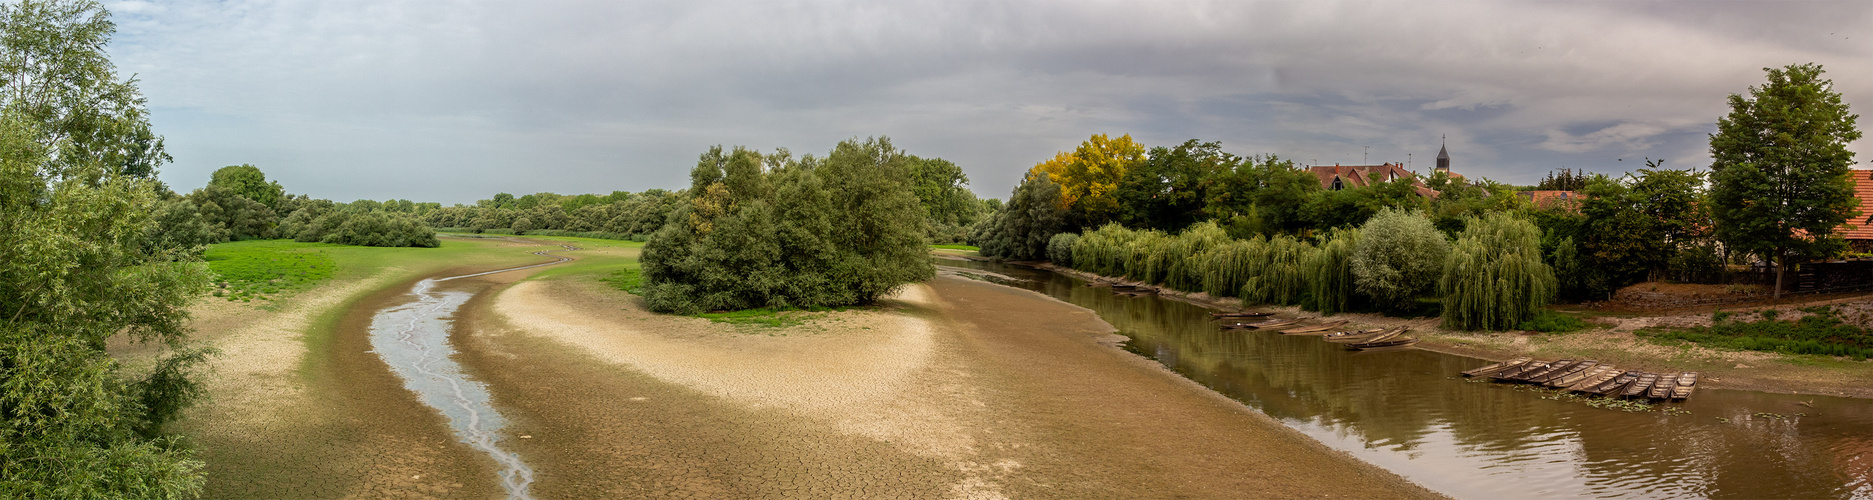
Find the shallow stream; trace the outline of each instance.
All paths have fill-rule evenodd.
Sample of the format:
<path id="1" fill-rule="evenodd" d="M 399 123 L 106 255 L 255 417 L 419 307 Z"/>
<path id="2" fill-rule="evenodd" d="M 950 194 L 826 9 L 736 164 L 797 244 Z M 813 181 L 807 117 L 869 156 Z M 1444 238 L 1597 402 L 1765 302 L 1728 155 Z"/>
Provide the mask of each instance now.
<path id="1" fill-rule="evenodd" d="M 570 259 L 555 257 L 557 261 L 479 273 L 421 280 L 411 290 L 413 301 L 381 310 L 374 316 L 369 334 L 372 348 L 404 382 L 404 387 L 415 393 L 423 403 L 440 411 L 459 440 L 488 455 L 500 466 L 499 479 L 510 498 L 531 498 L 527 490 L 533 481 L 533 470 L 516 454 L 499 447 L 505 421 L 492 405 L 490 394 L 485 385 L 466 376 L 461 367 L 452 357 L 455 351 L 449 339 L 456 310 L 475 294 L 467 292 L 438 290 L 441 282 L 556 264 Z"/>
<path id="2" fill-rule="evenodd" d="M 1486 360 L 1419 350 L 1355 353 L 1312 337 L 1253 331 L 1222 331 L 1204 307 L 1154 296 L 1127 297 L 1057 273 L 989 263 L 943 261 L 941 265 L 989 271 L 1015 281 L 984 274 L 983 278 L 1035 290 L 1094 311 L 1130 339 L 1127 348 L 1264 413 L 1317 440 L 1455 498 L 1873 498 L 1873 400 L 1701 388 L 1690 400 L 1639 412 L 1593 407 L 1585 401 L 1523 386 L 1466 380 L 1458 372 L 1488 364 Z"/>

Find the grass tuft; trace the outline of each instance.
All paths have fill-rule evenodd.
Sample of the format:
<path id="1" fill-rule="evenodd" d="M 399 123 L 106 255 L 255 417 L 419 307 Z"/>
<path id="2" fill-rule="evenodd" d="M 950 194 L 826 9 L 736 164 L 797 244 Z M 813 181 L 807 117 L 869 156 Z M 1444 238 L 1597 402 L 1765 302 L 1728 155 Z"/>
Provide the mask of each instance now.
<path id="1" fill-rule="evenodd" d="M 1578 331 L 1590 328 L 1591 325 L 1577 317 L 1545 309 L 1539 311 L 1531 318 L 1519 324 L 1517 328 L 1523 330 L 1550 333 L 1561 333 Z"/>

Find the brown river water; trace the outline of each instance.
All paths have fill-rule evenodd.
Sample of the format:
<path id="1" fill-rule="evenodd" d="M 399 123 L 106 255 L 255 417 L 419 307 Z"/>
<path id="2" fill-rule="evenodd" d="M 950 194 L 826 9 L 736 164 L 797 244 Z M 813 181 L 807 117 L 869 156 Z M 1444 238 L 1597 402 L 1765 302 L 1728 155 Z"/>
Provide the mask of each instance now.
<path id="1" fill-rule="evenodd" d="M 1322 442 L 1450 496 L 1465 499 L 1542 498 L 1832 498 L 1873 499 L 1873 400 L 1701 388 L 1691 399 L 1638 412 L 1592 407 L 1584 400 L 1524 386 L 1467 380 L 1458 372 L 1490 364 L 1485 360 L 1420 350 L 1356 353 L 1308 336 L 1286 336 L 1271 332 L 1220 330 L 1205 307 L 1155 296 L 1125 297 L 1057 273 L 989 263 L 943 261 L 944 266 L 982 270 L 1017 279 L 983 278 L 1037 291 L 1092 310 L 1130 339 L 1126 349 L 1155 360 L 1180 374 L 1258 410 Z"/>

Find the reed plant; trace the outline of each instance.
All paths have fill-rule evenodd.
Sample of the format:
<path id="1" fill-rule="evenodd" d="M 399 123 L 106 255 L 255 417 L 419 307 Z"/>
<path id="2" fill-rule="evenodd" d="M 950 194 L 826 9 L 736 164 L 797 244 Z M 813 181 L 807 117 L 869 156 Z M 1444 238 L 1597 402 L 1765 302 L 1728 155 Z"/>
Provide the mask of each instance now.
<path id="1" fill-rule="evenodd" d="M 1355 286 L 1350 261 L 1359 233 L 1356 228 L 1335 229 L 1325 236 L 1318 248 L 1307 262 L 1307 284 L 1316 310 L 1324 315 L 1330 315 L 1351 310 Z"/>
<path id="2" fill-rule="evenodd" d="M 1438 289 L 1443 298 L 1443 317 L 1446 327 L 1469 330 L 1508 330 L 1532 317 L 1556 295 L 1557 281 L 1552 269 L 1543 261 L 1540 249 L 1541 230 L 1531 223 L 1503 212 L 1492 212 L 1480 217 L 1467 218 L 1465 226 L 1445 263 Z"/>

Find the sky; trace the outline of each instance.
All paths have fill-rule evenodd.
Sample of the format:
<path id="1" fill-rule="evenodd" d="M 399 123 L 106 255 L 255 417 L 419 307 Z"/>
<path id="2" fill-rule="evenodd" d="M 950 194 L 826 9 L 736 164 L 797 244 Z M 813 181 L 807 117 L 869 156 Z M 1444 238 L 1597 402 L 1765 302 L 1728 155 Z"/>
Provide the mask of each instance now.
<path id="1" fill-rule="evenodd" d="M 1763 67 L 1818 62 L 1855 112 L 1873 109 L 1873 2 L 1134 1 L 746 1 L 253 0 L 216 2 L 107 2 L 119 31 L 109 50 L 121 74 L 137 78 L 173 161 L 160 177 L 181 192 L 201 187 L 220 166 L 253 163 L 292 192 L 343 201 L 366 198 L 468 203 L 502 192 L 600 193 L 683 188 L 699 154 L 716 144 L 822 155 L 841 140 L 885 135 L 911 155 L 946 158 L 962 166 L 978 196 L 1006 198 L 1028 168 L 1097 134 L 1128 135 L 1149 147 L 1215 140 L 1237 156 L 1274 155 L 1308 165 L 1403 163 L 1425 172 L 1446 140 L 1455 172 L 1527 185 L 1560 168 L 1621 174 L 1655 157 L 1671 168 L 1705 167 L 1716 120 L 1728 112 L 1727 97 L 1766 82 Z M 1866 169 L 1873 138 L 1850 144 Z"/>

